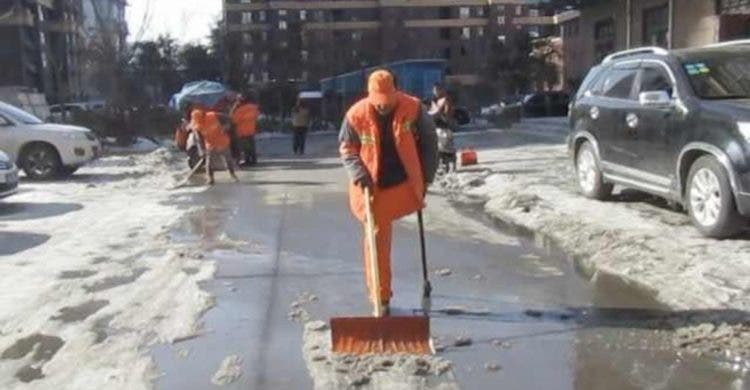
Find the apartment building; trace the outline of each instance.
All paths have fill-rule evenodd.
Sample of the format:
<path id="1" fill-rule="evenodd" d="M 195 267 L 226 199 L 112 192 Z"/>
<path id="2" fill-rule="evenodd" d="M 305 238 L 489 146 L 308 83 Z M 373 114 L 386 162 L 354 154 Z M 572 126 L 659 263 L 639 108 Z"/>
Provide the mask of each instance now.
<path id="1" fill-rule="evenodd" d="M 733 39 L 750 38 L 750 0 L 584 0 L 580 6 L 580 18 L 569 20 L 561 25 L 561 34 L 565 43 L 564 53 L 566 78 L 580 80 L 592 65 L 596 63 L 609 53 L 635 47 L 653 45 L 669 48 L 680 48 L 703 45 Z"/>
<path id="2" fill-rule="evenodd" d="M 538 0 L 311 0 L 307 1 L 257 0 L 224 0 L 224 13 L 230 38 L 240 43 L 241 50 L 235 53 L 250 84 L 276 80 L 311 81 L 384 63 L 410 59 L 447 59 L 448 72 L 455 79 L 468 84 L 475 82 L 493 40 L 502 39 L 508 34 L 523 32 L 535 37 L 553 34 L 559 21 L 555 16 L 555 9 L 548 1 Z"/>
<path id="3" fill-rule="evenodd" d="M 33 88 L 44 93 L 51 102 L 61 101 L 80 94 L 81 84 L 79 49 L 81 41 L 79 31 L 81 20 L 80 5 L 75 2 L 46 0 L 0 0 L 0 61 L 3 70 L 0 74 L 0 86 L 20 86 Z"/>

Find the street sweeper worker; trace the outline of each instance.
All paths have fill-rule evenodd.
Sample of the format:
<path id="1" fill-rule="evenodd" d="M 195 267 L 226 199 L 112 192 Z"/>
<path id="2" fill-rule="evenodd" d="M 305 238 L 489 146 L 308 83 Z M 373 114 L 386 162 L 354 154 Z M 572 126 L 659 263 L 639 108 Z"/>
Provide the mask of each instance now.
<path id="1" fill-rule="evenodd" d="M 240 149 L 244 158 L 244 166 L 256 165 L 257 161 L 255 137 L 257 129 L 257 120 L 260 114 L 258 105 L 254 104 L 240 94 L 237 98 L 235 109 L 231 111 L 231 116 L 234 127 L 240 143 Z"/>
<path id="2" fill-rule="evenodd" d="M 228 170 L 230 175 L 235 182 L 239 181 L 235 172 L 236 166 L 230 150 L 231 140 L 220 113 L 216 111 L 206 111 L 199 109 L 194 109 L 191 115 L 191 121 L 190 126 L 199 133 L 204 142 L 206 151 L 205 155 L 206 157 L 205 163 L 208 185 L 214 185 L 214 166 L 216 162 L 222 160 Z"/>
<path id="3" fill-rule="evenodd" d="M 350 187 L 350 207 L 355 217 L 364 224 L 366 220 L 364 188 L 369 188 L 372 195 L 372 207 L 376 229 L 376 238 L 378 259 L 371 259 L 365 238 L 364 257 L 367 283 L 370 299 L 376 301 L 375 294 L 379 294 L 384 307 L 383 312 L 388 313 L 389 303 L 392 296 L 391 283 L 391 247 L 392 225 L 394 221 L 423 209 L 427 186 L 433 181 L 437 167 L 437 140 L 434 122 L 419 100 L 397 89 L 394 75 L 386 70 L 376 70 L 368 79 L 368 96 L 352 106 L 345 116 L 339 136 L 341 157 L 351 180 Z M 380 286 L 370 286 L 370 261 L 377 261 L 380 278 Z"/>

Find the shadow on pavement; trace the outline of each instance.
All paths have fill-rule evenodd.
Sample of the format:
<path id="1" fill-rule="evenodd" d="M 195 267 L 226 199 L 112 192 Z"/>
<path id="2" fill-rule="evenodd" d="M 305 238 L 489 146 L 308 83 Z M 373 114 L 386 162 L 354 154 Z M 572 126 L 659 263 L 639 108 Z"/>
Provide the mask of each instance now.
<path id="1" fill-rule="evenodd" d="M 46 235 L 26 233 L 6 232 L 2 232 L 0 235 L 0 256 L 11 255 L 30 249 L 43 244 L 49 240 L 50 236 Z"/>
<path id="2" fill-rule="evenodd" d="M 72 203 L 0 203 L 0 221 L 20 221 L 45 218 L 54 217 L 80 210 L 84 207 L 80 204 Z"/>

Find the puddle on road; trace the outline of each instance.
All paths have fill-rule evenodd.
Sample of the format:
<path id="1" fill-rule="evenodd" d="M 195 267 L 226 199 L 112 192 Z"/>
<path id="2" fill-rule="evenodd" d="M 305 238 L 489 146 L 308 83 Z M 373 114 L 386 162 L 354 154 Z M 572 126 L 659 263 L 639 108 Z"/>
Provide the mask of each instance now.
<path id="1" fill-rule="evenodd" d="M 513 230 L 514 242 L 484 242 L 440 229 L 428 232 L 427 241 L 431 271 L 449 267 L 451 272 L 442 278 L 431 272 L 434 293 L 432 303 L 432 328 L 437 343 L 445 346 L 441 355 L 455 363 L 455 373 L 464 389 L 505 388 L 530 389 L 637 389 L 650 387 L 689 389 L 742 389 L 746 374 L 716 360 L 683 355 L 672 346 L 668 312 L 650 296 L 621 283 L 603 278 L 589 284 L 570 260 L 548 239 Z M 172 346 L 158 346 L 153 355 L 165 374 L 156 384 L 156 388 L 175 389 L 211 388 L 210 379 L 225 356 L 238 355 L 243 359 L 243 375 L 236 384 L 252 388 L 309 388 L 309 378 L 300 357 L 301 329 L 286 318 L 289 305 L 301 291 L 309 291 L 321 298 L 309 309 L 311 317 L 324 319 L 343 314 L 366 314 L 368 310 L 362 285 L 359 229 L 349 216 L 344 194 L 311 194 L 311 201 L 290 204 L 285 212 L 288 219 L 280 248 L 282 255 L 277 283 L 280 296 L 273 297 L 274 266 L 269 253 L 277 243 L 273 237 L 281 207 L 263 192 L 250 188 L 234 188 L 212 198 L 218 204 L 241 204 L 239 211 L 211 207 L 173 235 L 176 239 L 199 240 L 205 249 L 229 236 L 241 242 L 260 242 L 265 249 L 250 253 L 227 250 L 212 251 L 205 257 L 219 262 L 217 278 L 204 286 L 217 297 L 217 306 L 203 317 L 209 335 Z M 415 227 L 401 222 L 394 230 L 394 311 L 411 314 L 418 303 L 421 286 Z M 263 333 L 264 316 L 271 316 L 271 335 Z M 455 343 L 458 336 L 470 337 L 470 343 Z M 268 312 L 269 299 L 279 307 Z M 266 351 L 260 361 L 255 355 L 261 351 Z M 476 219 L 469 209 L 460 210 Z M 485 221 L 487 228 L 497 227 Z"/>

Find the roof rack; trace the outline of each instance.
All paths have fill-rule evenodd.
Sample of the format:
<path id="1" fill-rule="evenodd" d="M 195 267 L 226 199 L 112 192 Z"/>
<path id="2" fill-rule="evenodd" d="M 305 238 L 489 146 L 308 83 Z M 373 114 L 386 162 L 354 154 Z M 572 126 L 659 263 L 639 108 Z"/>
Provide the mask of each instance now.
<path id="1" fill-rule="evenodd" d="M 750 39 L 743 39 L 741 40 L 736 40 L 721 42 L 704 46 L 702 47 L 705 48 L 713 48 L 726 47 L 735 46 L 750 45 Z"/>
<path id="2" fill-rule="evenodd" d="M 607 63 L 619 58 L 622 58 L 634 55 L 643 54 L 669 55 L 669 53 L 666 49 L 659 47 L 652 46 L 654 47 L 643 47 L 632 49 L 622 51 L 611 54 L 604 58 L 603 63 Z"/>

